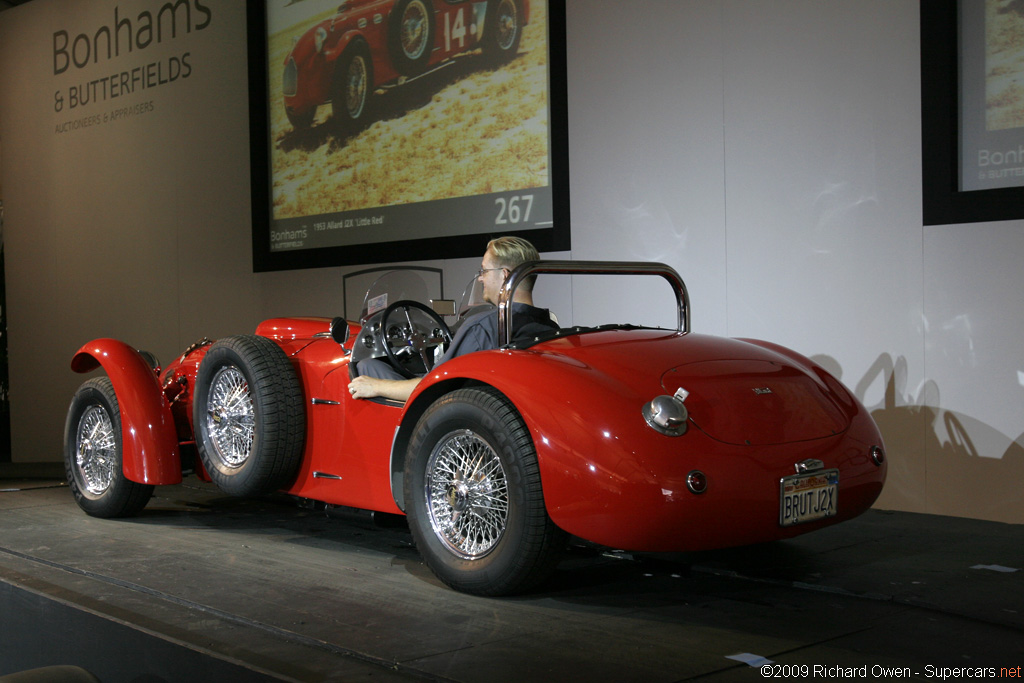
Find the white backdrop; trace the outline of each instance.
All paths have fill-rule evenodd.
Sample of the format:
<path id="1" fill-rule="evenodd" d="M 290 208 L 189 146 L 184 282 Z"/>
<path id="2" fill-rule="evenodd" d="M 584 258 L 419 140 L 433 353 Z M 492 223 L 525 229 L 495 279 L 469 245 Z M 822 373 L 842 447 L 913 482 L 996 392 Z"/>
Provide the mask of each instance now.
<path id="1" fill-rule="evenodd" d="M 890 480 L 878 506 L 1024 523 L 1024 317 L 1018 298 L 1023 288 L 1024 221 L 924 228 L 921 219 L 921 153 L 918 0 L 635 0 L 567 0 L 572 252 L 557 257 L 663 260 L 681 271 L 691 290 L 695 330 L 772 339 L 820 360 L 858 393 L 883 428 L 891 458 Z M 209 0 L 210 25 L 114 60 L 58 76 L 53 73 L 53 32 L 90 33 L 120 14 L 134 16 L 151 2 L 39 0 L 0 14 L 0 131 L 6 234 L 14 459 L 21 462 L 59 460 L 64 412 L 79 378 L 67 368 L 72 353 L 92 336 L 116 336 L 168 359 L 197 338 L 250 331 L 260 318 L 282 314 L 332 315 L 339 312 L 342 268 L 251 274 L 244 10 L 241 3 Z M 76 82 L 187 53 L 192 67 L 190 77 L 124 98 L 126 103 L 152 102 L 152 111 L 126 119 L 57 134 L 68 113 L 54 112 L 54 94 Z M 538 298 L 568 324 L 628 309 L 631 317 L 658 319 L 663 300 L 647 288 L 574 287 L 564 281 L 539 285 Z M 460 287 L 478 266 L 475 259 L 435 262 Z"/>

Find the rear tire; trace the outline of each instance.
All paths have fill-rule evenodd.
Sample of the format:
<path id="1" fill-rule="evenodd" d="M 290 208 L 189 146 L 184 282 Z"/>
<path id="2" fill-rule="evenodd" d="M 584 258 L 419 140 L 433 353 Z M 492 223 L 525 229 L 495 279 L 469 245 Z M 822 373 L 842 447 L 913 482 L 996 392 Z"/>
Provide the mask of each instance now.
<path id="1" fill-rule="evenodd" d="M 211 479 L 223 492 L 236 496 L 259 496 L 284 488 L 295 476 L 303 453 L 305 430 L 303 393 L 294 369 L 284 351 L 272 340 L 254 334 L 224 338 L 213 344 L 202 361 L 197 374 L 193 407 L 193 428 L 200 458 Z"/>
<path id="2" fill-rule="evenodd" d="M 490 388 L 467 388 L 446 395 L 427 409 L 417 424 L 410 444 L 405 473 L 405 497 L 410 530 L 422 558 L 441 581 L 460 591 L 482 595 L 504 595 L 526 591 L 546 579 L 554 569 L 565 546 L 566 535 L 550 520 L 545 507 L 536 454 L 530 434 L 515 408 L 502 394 Z"/>
<path id="3" fill-rule="evenodd" d="M 130 517 L 138 514 L 150 500 L 155 487 L 127 480 L 123 473 L 122 429 L 118 401 L 110 379 L 106 377 L 99 377 L 84 382 L 71 400 L 65 427 L 64 465 L 68 484 L 79 507 L 89 515 L 102 518 Z"/>
<path id="4" fill-rule="evenodd" d="M 486 13 L 486 20 L 487 24 L 482 43 L 482 51 L 486 60 L 494 65 L 504 64 L 512 59 L 517 55 L 523 31 L 521 6 L 518 0 L 490 0 Z"/>
<path id="5" fill-rule="evenodd" d="M 389 22 L 388 46 L 393 65 L 400 74 L 406 76 L 416 76 L 424 71 L 430 59 L 434 45 L 434 27 L 435 17 L 431 0 L 399 0 L 392 9 Z"/>

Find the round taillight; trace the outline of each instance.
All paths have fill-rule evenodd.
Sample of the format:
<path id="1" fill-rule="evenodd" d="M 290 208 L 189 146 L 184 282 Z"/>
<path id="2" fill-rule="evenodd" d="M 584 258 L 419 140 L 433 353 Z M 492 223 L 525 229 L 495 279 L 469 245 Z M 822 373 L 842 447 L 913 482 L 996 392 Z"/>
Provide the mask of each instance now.
<path id="1" fill-rule="evenodd" d="M 693 494 L 703 494 L 707 489 L 707 478 L 705 474 L 698 470 L 693 470 L 687 475 L 686 482 L 687 487 Z"/>
<path id="2" fill-rule="evenodd" d="M 875 465 L 879 466 L 885 462 L 885 454 L 882 448 L 878 446 L 872 446 L 869 450 L 870 456 Z"/>

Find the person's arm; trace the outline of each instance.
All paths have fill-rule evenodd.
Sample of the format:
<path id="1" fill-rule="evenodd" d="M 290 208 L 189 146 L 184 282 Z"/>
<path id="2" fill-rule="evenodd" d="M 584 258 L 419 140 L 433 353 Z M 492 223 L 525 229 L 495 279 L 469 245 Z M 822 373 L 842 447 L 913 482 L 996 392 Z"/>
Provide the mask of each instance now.
<path id="1" fill-rule="evenodd" d="M 438 365 L 452 358 L 479 350 L 496 348 L 497 311 L 475 315 L 467 321 L 455 336 L 450 347 L 443 357 L 438 361 Z M 369 398 L 382 397 L 406 402 L 422 378 L 400 379 L 379 378 L 361 374 L 350 382 L 349 390 L 354 398 Z"/>
<path id="2" fill-rule="evenodd" d="M 406 401 L 421 380 L 421 378 L 402 379 L 398 380 L 378 378 L 361 375 L 352 380 L 349 385 L 349 390 L 353 398 L 362 399 L 380 397 L 402 401 Z"/>

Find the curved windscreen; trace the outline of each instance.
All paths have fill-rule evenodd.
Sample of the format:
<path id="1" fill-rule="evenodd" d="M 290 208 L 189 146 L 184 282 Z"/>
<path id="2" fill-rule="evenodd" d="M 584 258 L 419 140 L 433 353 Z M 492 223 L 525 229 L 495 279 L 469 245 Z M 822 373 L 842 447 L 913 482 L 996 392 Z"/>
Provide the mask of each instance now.
<path id="1" fill-rule="evenodd" d="M 367 290 L 360 313 L 360 321 L 365 323 L 367 319 L 376 313 L 385 309 L 392 303 L 403 300 L 410 300 L 429 305 L 429 301 L 432 297 L 430 287 L 420 271 L 412 270 L 390 271 L 376 279 Z"/>

